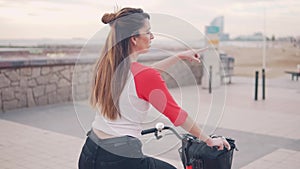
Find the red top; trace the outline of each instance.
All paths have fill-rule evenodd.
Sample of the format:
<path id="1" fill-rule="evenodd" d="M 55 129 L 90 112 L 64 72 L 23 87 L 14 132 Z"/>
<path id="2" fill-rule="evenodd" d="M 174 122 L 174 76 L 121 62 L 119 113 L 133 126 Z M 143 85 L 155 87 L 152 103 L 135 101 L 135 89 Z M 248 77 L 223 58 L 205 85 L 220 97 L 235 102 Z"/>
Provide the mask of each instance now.
<path id="1" fill-rule="evenodd" d="M 131 66 L 131 70 L 134 77 L 135 84 L 138 97 L 148 102 L 156 108 L 160 112 L 170 119 L 171 122 L 176 126 L 178 126 L 185 122 L 188 115 L 186 111 L 185 111 L 180 107 L 178 105 L 173 98 L 170 93 L 163 79 L 158 71 L 150 67 L 148 67 L 134 61 Z"/>

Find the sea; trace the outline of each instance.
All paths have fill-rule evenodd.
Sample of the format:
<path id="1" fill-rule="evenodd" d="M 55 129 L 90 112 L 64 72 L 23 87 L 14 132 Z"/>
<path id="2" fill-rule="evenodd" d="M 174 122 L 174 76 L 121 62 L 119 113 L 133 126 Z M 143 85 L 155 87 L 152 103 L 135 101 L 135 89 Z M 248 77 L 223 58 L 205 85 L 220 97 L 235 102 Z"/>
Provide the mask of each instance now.
<path id="1" fill-rule="evenodd" d="M 77 38 L 73 39 L 0 39 L 0 47 L 33 47 L 42 46 L 61 45 L 84 45 L 87 41 L 87 39 L 80 38 Z"/>
<path id="2" fill-rule="evenodd" d="M 72 39 L 0 39 L 0 48 L 19 47 L 30 47 L 49 46 L 68 46 L 77 45 L 81 46 L 91 42 L 87 39 L 79 38 L 76 38 Z M 230 40 L 228 41 L 220 41 L 220 46 L 228 46 L 247 47 L 259 47 L 263 45 L 263 41 L 240 41 Z M 204 40 L 202 39 L 197 40 L 193 40 L 186 43 L 188 44 L 192 44 L 192 46 L 198 45 L 200 46 L 204 46 Z M 177 43 L 170 44 L 170 41 L 166 41 L 158 40 L 159 41 L 153 40 L 155 44 L 156 43 L 164 45 L 168 44 L 169 45 L 174 45 Z M 96 42 L 100 44 L 102 43 L 100 42 Z"/>
<path id="3" fill-rule="evenodd" d="M 77 47 L 77 48 L 90 47 L 95 51 L 99 52 L 99 50 L 103 45 L 105 41 L 104 39 L 100 40 L 90 40 L 82 38 L 74 38 L 70 39 L 0 39 L 0 59 L 5 57 L 2 57 L 1 53 L 5 52 L 24 51 L 30 51 L 31 53 L 37 51 L 42 51 L 47 48 L 57 49 L 60 47 L 64 47 L 64 49 L 68 48 L 68 47 L 72 48 Z M 150 51 L 147 55 L 151 55 L 151 58 L 155 57 L 162 58 L 166 57 L 166 50 L 162 51 L 161 49 L 166 49 L 173 53 L 175 49 L 186 49 L 186 47 L 192 48 L 196 49 L 205 47 L 205 42 L 203 39 L 186 41 L 188 42 L 177 41 L 173 39 L 169 40 L 157 39 L 153 39 L 151 46 Z M 220 41 L 219 45 L 220 47 L 225 46 L 248 47 L 252 47 L 256 48 L 258 47 L 262 47 L 263 43 L 262 41 Z M 61 50 L 58 54 L 52 53 L 51 56 L 58 57 L 65 56 L 65 54 L 61 54 Z M 90 57 L 98 57 L 98 53 L 97 55 Z M 6 58 L 10 56 L 5 56 Z"/>

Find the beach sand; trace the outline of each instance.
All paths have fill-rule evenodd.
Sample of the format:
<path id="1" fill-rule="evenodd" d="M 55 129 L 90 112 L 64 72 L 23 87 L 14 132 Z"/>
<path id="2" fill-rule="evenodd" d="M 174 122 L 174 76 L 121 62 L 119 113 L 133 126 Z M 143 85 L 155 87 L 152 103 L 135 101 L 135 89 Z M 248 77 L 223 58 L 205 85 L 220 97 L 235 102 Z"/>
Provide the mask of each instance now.
<path id="1" fill-rule="evenodd" d="M 300 64 L 300 47 L 294 47 L 291 43 L 285 42 L 272 42 L 274 43 L 269 43 L 266 49 L 266 78 L 274 78 L 282 76 L 286 73 L 283 72 L 286 70 L 297 71 L 297 64 Z M 256 70 L 261 72 L 263 59 L 263 49 L 260 47 L 248 47 L 226 46 L 221 46 L 219 49 L 225 52 L 230 56 L 232 56 L 235 58 L 234 69 L 234 75 L 236 76 L 253 77 Z"/>

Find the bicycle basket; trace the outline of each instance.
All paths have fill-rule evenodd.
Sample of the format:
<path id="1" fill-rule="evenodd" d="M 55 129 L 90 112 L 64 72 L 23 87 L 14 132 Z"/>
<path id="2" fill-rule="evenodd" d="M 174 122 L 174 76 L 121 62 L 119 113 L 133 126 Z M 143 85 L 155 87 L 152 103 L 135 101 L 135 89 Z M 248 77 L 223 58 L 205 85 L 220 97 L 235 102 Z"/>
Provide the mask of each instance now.
<path id="1" fill-rule="evenodd" d="M 183 139 L 182 142 L 182 146 L 179 152 L 185 169 L 188 166 L 192 166 L 192 169 L 231 169 L 233 154 L 234 149 L 236 148 L 235 141 L 236 140 L 226 138 L 232 148 L 228 151 L 225 147 L 224 150 L 217 150 L 217 148 L 207 146 L 205 142 L 200 141 L 194 137 L 190 135 L 186 135 Z"/>

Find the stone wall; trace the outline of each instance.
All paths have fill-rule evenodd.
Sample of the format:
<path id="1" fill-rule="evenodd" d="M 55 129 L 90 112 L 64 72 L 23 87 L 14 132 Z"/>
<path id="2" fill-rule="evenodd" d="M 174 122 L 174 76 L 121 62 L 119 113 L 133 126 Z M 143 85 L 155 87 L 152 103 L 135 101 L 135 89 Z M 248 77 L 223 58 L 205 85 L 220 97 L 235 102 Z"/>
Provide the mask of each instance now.
<path id="1" fill-rule="evenodd" d="M 87 81 L 76 82 L 72 83 L 72 79 L 74 68 L 74 64 L 69 65 L 58 65 L 25 67 L 0 69 L 0 111 L 6 111 L 11 109 L 44 105 L 65 102 L 72 101 L 72 84 L 74 85 L 74 89 L 76 89 L 78 95 L 87 97 L 87 94 L 80 94 L 78 92 L 81 91 L 85 93 L 87 86 L 81 83 L 87 83 Z M 78 65 L 75 69 L 84 69 L 85 66 Z M 79 70 L 76 71 L 80 72 Z"/>
<path id="2" fill-rule="evenodd" d="M 89 61 L 79 62 L 69 60 L 68 62 L 60 61 L 48 63 L 35 62 L 36 64 L 20 64 L 18 60 L 18 64 L 6 63 L 0 65 L 0 112 L 4 112 L 12 109 L 52 104 L 72 101 L 73 99 L 78 100 L 88 99 L 90 91 L 91 73 L 93 66 L 93 62 Z M 171 67 L 169 71 L 174 72 L 177 78 L 184 79 L 179 81 L 186 83 L 183 85 L 188 85 L 192 83 L 193 79 L 186 79 L 186 72 L 183 68 L 182 64 L 189 66 L 194 74 L 196 80 L 198 84 L 201 84 L 202 71 L 201 64 L 181 63 Z M 162 75 L 169 87 L 177 87 L 178 83 L 169 73 L 162 73 Z M 151 64 L 148 61 L 143 64 Z"/>

